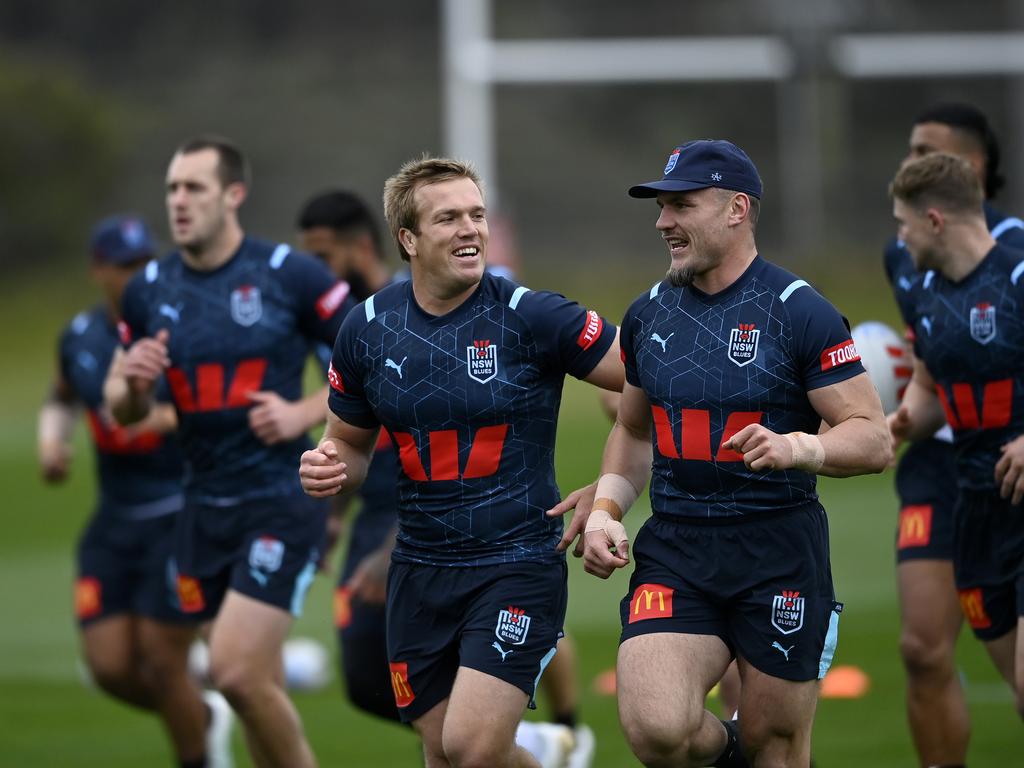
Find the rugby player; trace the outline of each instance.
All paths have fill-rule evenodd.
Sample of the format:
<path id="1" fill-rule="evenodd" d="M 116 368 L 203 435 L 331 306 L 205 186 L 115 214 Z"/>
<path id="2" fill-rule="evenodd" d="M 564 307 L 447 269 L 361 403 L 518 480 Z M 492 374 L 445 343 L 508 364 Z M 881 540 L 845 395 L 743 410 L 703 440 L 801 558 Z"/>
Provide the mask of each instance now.
<path id="1" fill-rule="evenodd" d="M 621 388 L 622 374 L 614 327 L 598 315 L 554 293 L 534 291 L 485 272 L 489 232 L 480 180 L 468 164 L 441 158 L 426 158 L 408 163 L 385 184 L 385 214 L 411 272 L 411 281 L 390 285 L 367 300 L 347 319 L 333 351 L 327 433 L 316 450 L 303 453 L 300 471 L 306 491 L 317 497 L 359 487 L 382 426 L 399 452 L 399 529 L 388 580 L 387 641 L 392 686 L 403 722 L 411 722 L 422 738 L 426 765 L 537 766 L 530 753 L 513 745 L 516 728 L 561 635 L 566 599 L 564 555 L 556 550 L 562 524 L 543 514 L 559 500 L 553 465 L 554 436 L 563 379 L 567 372 L 609 390 Z"/>
<path id="2" fill-rule="evenodd" d="M 210 620 L 210 675 L 215 686 L 226 696 L 244 724 L 250 751 L 257 765 L 302 768 L 316 764 L 296 711 L 284 689 L 281 656 L 283 642 L 305 599 L 324 546 L 326 509 L 303 494 L 294 467 L 309 442 L 305 431 L 325 419 L 324 391 L 302 398 L 304 362 L 312 343 L 332 343 L 351 302 L 348 283 L 338 282 L 318 260 L 245 235 L 237 214 L 248 193 L 248 164 L 239 149 L 223 138 L 201 137 L 183 143 L 173 155 L 166 175 L 166 202 L 171 234 L 179 250 L 148 266 L 128 284 L 123 300 L 124 344 L 129 345 L 119 374 L 108 378 L 106 396 L 118 421 L 133 424 L 150 413 L 156 380 L 166 374 L 178 417 L 186 468 L 185 505 L 178 517 L 172 563 L 180 608 L 196 623 Z"/>
<path id="3" fill-rule="evenodd" d="M 861 365 L 843 316 L 805 282 L 759 256 L 754 235 L 763 190 L 759 174 L 746 153 L 727 141 L 688 141 L 671 151 L 661 180 L 631 187 L 630 196 L 656 199 L 660 210 L 656 226 L 670 253 L 669 274 L 631 304 L 620 330 L 627 380 L 614 426 L 606 444 L 596 496 L 585 525 L 584 568 L 603 579 L 630 562 L 630 542 L 620 521 L 650 477 L 652 516 L 641 529 L 631 552 L 636 564 L 620 610 L 623 629 L 617 667 L 619 716 L 635 756 L 648 766 L 808 766 L 818 684 L 831 664 L 842 606 L 835 598 L 830 569 L 827 518 L 815 491 L 815 475 L 846 476 L 883 470 L 891 454 L 879 399 Z M 735 656 L 742 679 L 738 725 L 720 720 L 704 709 L 705 697 Z M 822 420 L 831 428 L 818 436 Z"/>
<path id="4" fill-rule="evenodd" d="M 80 411 L 85 411 L 96 456 L 98 495 L 95 511 L 78 543 L 75 606 L 85 660 L 91 677 L 100 688 L 123 702 L 160 716 L 181 766 L 224 768 L 231 765 L 230 740 L 231 709 L 215 690 L 201 694 L 181 659 L 193 636 L 186 617 L 171 603 L 166 585 L 166 564 L 176 516 L 183 504 L 181 454 L 174 432 L 177 422 L 165 383 L 161 380 L 155 404 L 146 420 L 127 428 L 116 425 L 103 405 L 103 383 L 109 369 L 121 362 L 117 326 L 122 293 L 128 280 L 155 256 L 155 245 L 144 222 L 136 216 L 112 216 L 96 224 L 91 240 L 92 277 L 104 293 L 104 302 L 78 314 L 61 333 L 57 369 L 48 399 L 39 415 L 38 452 L 45 481 L 62 483 L 70 469 L 72 432 Z"/>
<path id="5" fill-rule="evenodd" d="M 970 728 L 968 710 L 955 661 L 955 646 L 963 621 L 953 575 L 953 509 L 958 492 L 950 426 L 945 424 L 937 433 L 907 446 L 899 461 L 895 480 L 900 506 L 896 546 L 898 590 L 901 613 L 900 655 L 907 673 L 907 715 L 920 766 L 957 766 L 965 764 Z M 965 158 L 983 185 L 985 219 L 990 233 L 997 241 L 1016 248 L 1024 248 L 1024 221 L 1001 213 L 990 204 L 1004 183 L 1000 170 L 1000 145 L 985 115 L 969 104 L 933 104 L 913 121 L 905 163 L 938 151 Z M 893 237 L 884 250 L 884 266 L 904 323 L 910 327 L 914 320 L 915 286 L 921 278 L 903 241 Z"/>
<path id="6" fill-rule="evenodd" d="M 977 173 L 966 159 L 938 152 L 904 164 L 890 186 L 898 232 L 922 278 L 914 283 L 908 305 L 913 308 L 912 327 L 916 359 L 913 376 L 899 409 L 888 417 L 894 441 L 924 439 L 945 423 L 951 426 L 958 493 L 953 515 L 953 570 L 961 608 L 976 637 L 983 642 L 997 669 L 1015 691 L 1017 711 L 1024 717 L 1024 648 L 1020 629 L 1024 606 L 1024 412 L 1022 405 L 1024 325 L 1020 310 L 1023 294 L 1024 254 L 995 241 L 983 207 L 984 191 Z"/>

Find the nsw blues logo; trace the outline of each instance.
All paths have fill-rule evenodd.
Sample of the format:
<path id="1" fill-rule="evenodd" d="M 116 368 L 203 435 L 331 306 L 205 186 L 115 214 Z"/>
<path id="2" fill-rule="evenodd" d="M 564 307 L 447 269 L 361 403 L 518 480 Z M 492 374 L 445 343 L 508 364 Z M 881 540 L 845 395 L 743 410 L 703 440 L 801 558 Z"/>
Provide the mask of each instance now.
<path id="1" fill-rule="evenodd" d="M 523 609 L 510 606 L 499 611 L 495 633 L 499 641 L 512 645 L 522 645 L 526 640 L 531 620 Z"/>
<path id="2" fill-rule="evenodd" d="M 774 628 L 783 634 L 789 634 L 799 631 L 803 625 L 805 598 L 799 596 L 799 591 L 782 590 L 782 594 L 773 596 L 771 619 L 771 623 Z"/>
<path id="3" fill-rule="evenodd" d="M 996 306 L 983 302 L 970 309 L 970 334 L 979 343 L 985 345 L 996 337 Z"/>
<path id="4" fill-rule="evenodd" d="M 497 346 L 488 340 L 474 340 L 472 345 L 467 347 L 467 364 L 468 374 L 471 378 L 480 383 L 487 383 L 497 375 Z"/>
<path id="5" fill-rule="evenodd" d="M 667 175 L 675 169 L 680 155 L 681 150 L 677 147 L 669 156 L 663 174 Z"/>
<path id="6" fill-rule="evenodd" d="M 754 324 L 739 323 L 737 328 L 731 329 L 728 343 L 727 356 L 736 365 L 742 367 L 754 361 L 757 355 L 760 330 L 756 329 Z"/>
<path id="7" fill-rule="evenodd" d="M 269 575 L 279 570 L 282 564 L 285 547 L 283 542 L 272 537 L 262 536 L 253 541 L 250 550 L 248 560 L 250 568 L 250 575 L 262 586 L 266 587 Z"/>
<path id="8" fill-rule="evenodd" d="M 260 289 L 256 286 L 246 285 L 233 290 L 230 297 L 230 308 L 232 318 L 239 324 L 246 327 L 252 326 L 259 321 L 262 315 L 262 306 Z"/>

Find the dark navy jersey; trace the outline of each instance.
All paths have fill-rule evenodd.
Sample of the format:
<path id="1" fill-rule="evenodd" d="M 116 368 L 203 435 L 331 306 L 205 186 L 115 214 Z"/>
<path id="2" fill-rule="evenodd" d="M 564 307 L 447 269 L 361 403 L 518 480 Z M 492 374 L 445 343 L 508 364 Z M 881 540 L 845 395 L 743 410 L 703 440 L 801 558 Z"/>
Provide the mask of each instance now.
<path id="1" fill-rule="evenodd" d="M 179 428 L 186 461 L 186 495 L 203 504 L 226 507 L 250 499 L 302 493 L 296 468 L 302 451 L 309 447 L 308 437 L 267 446 L 248 427 L 249 393 L 269 390 L 292 402 L 301 398 L 304 364 L 313 343 L 332 343 L 344 316 L 353 305 L 347 283 L 337 281 L 319 260 L 248 237 L 227 263 L 212 271 L 197 271 L 187 266 L 178 252 L 150 264 L 130 282 L 124 294 L 125 343 L 167 329 L 171 366 L 166 374 L 179 418 Z"/>
<path id="2" fill-rule="evenodd" d="M 1000 447 L 1024 432 L 1024 279 L 1024 253 L 998 243 L 968 276 L 954 284 L 935 271 L 926 272 L 914 286 L 911 301 L 915 313 L 912 320 L 915 353 L 924 363 L 937 384 L 937 393 L 953 431 L 958 480 L 962 489 L 995 491 L 994 468 L 1001 455 Z"/>
<path id="3" fill-rule="evenodd" d="M 614 340 L 615 328 L 596 314 L 554 293 L 533 291 L 486 273 L 478 289 L 459 307 L 439 318 L 425 313 L 414 300 L 411 282 L 389 285 L 362 304 L 347 319 L 336 342 L 330 374 L 330 407 L 339 418 L 362 429 L 383 425 L 398 448 L 401 471 L 398 482 L 400 528 L 394 560 L 442 565 L 471 566 L 521 561 L 554 562 L 563 556 L 555 551 L 562 523 L 543 514 L 560 499 L 554 472 L 555 431 L 565 373 L 584 378 L 594 369 Z"/>
<path id="4" fill-rule="evenodd" d="M 117 330 L 105 306 L 99 305 L 76 316 L 63 331 L 59 345 L 59 363 L 61 375 L 85 409 L 95 450 L 99 490 L 98 514 L 137 519 L 160 516 L 178 511 L 183 504 L 182 483 L 183 466 L 179 447 L 174 436 L 120 427 L 106 414 L 103 405 L 103 384 L 118 342 Z M 162 379 L 157 391 L 157 400 L 168 400 L 166 386 Z"/>
<path id="5" fill-rule="evenodd" d="M 900 240 L 893 238 L 886 246 L 884 252 L 884 267 L 895 296 L 904 324 L 909 327 L 913 323 L 914 311 L 911 300 L 913 293 L 912 288 L 921 277 L 921 273 L 916 270 L 909 252 Z M 996 210 L 986 202 L 984 208 L 987 224 L 994 239 L 1001 243 L 1017 249 L 1024 249 L 1024 221 L 1016 217 L 1010 217 Z"/>
<path id="6" fill-rule="evenodd" d="M 684 517 L 735 517 L 802 506 L 817 499 L 815 475 L 797 470 L 754 472 L 747 469 L 740 454 L 723 445 L 748 424 L 759 423 L 778 434 L 799 431 L 817 434 L 821 420 L 808 401 L 807 391 L 841 382 L 864 371 L 843 316 L 804 281 L 758 256 L 736 282 L 718 294 L 708 295 L 694 288 L 675 288 L 667 281 L 658 284 L 631 304 L 623 321 L 620 338 L 628 383 L 644 390 L 652 408 L 654 461 L 650 491 L 652 510 L 657 514 Z"/>

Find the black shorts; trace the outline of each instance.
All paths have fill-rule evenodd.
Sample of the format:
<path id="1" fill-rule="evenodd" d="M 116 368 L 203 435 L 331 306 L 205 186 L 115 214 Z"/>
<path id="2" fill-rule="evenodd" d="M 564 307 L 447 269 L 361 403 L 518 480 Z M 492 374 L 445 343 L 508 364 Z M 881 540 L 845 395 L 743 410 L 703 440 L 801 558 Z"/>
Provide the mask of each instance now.
<path id="1" fill-rule="evenodd" d="M 719 636 L 733 652 L 766 674 L 795 682 L 823 678 L 831 663 L 838 636 L 838 618 L 843 606 L 835 601 L 830 567 L 827 518 L 819 503 L 802 509 L 738 520 L 717 518 L 690 520 L 653 515 L 639 531 L 632 550 L 635 563 L 628 594 L 620 602 L 621 642 L 641 634 L 665 632 Z"/>
<path id="2" fill-rule="evenodd" d="M 976 637 L 983 640 L 994 640 L 1014 629 L 1020 616 L 1024 616 L 1024 505 L 1012 506 L 1009 500 L 1000 498 L 997 492 L 962 491 L 957 501 L 954 540 L 954 572 L 963 612 Z"/>
<path id="3" fill-rule="evenodd" d="M 897 467 L 895 484 L 900 501 L 900 509 L 896 539 L 897 563 L 918 559 L 953 560 L 953 514 L 958 491 L 952 445 L 934 438 L 910 444 Z"/>
<path id="4" fill-rule="evenodd" d="M 167 564 L 171 553 L 176 514 L 166 514 L 159 517 L 137 520 L 98 515 L 93 518 L 81 535 L 77 549 L 77 578 L 75 586 L 75 609 L 78 622 L 84 627 L 96 621 L 118 614 L 132 614 L 167 622 L 182 622 L 188 619 L 177 608 L 167 588 Z"/>
<path id="5" fill-rule="evenodd" d="M 254 599 L 281 608 L 299 617 L 307 591 L 313 580 L 321 553 L 326 542 L 326 505 L 320 500 L 303 495 L 249 501 L 232 507 L 217 507 L 188 503 L 179 517 L 170 577 L 181 609 L 196 621 L 204 621 L 215 616 L 229 588 Z"/>
<path id="6" fill-rule="evenodd" d="M 554 564 L 524 562 L 478 567 L 444 567 L 393 562 L 389 575 L 387 640 L 391 683 L 403 723 L 416 720 L 450 695 L 459 666 L 484 672 L 522 689 L 530 698 L 531 709 L 537 682 L 555 653 L 558 639 L 562 636 L 567 596 L 565 561 Z"/>

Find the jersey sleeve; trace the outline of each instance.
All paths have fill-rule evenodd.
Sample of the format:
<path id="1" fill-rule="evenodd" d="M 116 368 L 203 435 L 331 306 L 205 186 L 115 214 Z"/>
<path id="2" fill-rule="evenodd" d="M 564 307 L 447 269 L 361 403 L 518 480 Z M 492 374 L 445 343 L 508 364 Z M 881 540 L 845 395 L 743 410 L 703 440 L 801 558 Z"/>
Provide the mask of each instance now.
<path id="1" fill-rule="evenodd" d="M 645 302 L 649 299 L 646 294 L 628 308 L 623 318 L 620 330 L 620 347 L 622 360 L 625 368 L 625 379 L 631 385 L 637 387 L 641 386 L 639 375 L 636 367 L 634 338 L 637 321 L 637 315 L 641 302 Z"/>
<path id="2" fill-rule="evenodd" d="M 291 253 L 281 266 L 283 276 L 296 300 L 298 325 L 303 334 L 312 341 L 332 345 L 345 318 L 355 305 L 348 283 L 335 278 L 326 266 L 312 257 L 297 253 Z"/>
<path id="3" fill-rule="evenodd" d="M 1019 219 L 1013 219 L 1011 220 L 1004 220 L 1003 224 L 1004 228 L 997 239 L 1000 244 L 1019 251 L 1024 251 L 1024 225 L 1021 224 Z"/>
<path id="4" fill-rule="evenodd" d="M 546 291 L 529 292 L 519 305 L 519 309 L 527 319 L 543 356 L 553 368 L 583 379 L 593 371 L 614 341 L 616 327 L 593 310 L 589 310 L 559 294 Z"/>
<path id="5" fill-rule="evenodd" d="M 146 311 L 145 283 L 142 271 L 133 276 L 126 286 L 121 298 L 121 318 L 118 324 L 118 332 L 121 345 L 126 348 L 139 339 L 149 335 L 145 326 L 146 318 Z"/>
<path id="6" fill-rule="evenodd" d="M 364 387 L 365 367 L 362 361 L 366 359 L 361 353 L 363 342 L 360 337 L 360 332 L 367 324 L 361 303 L 355 311 L 350 313 L 343 324 L 336 338 L 327 373 L 329 388 L 328 404 L 331 410 L 338 418 L 357 427 L 369 429 L 379 425 L 379 421 L 366 397 Z"/>
<path id="7" fill-rule="evenodd" d="M 792 347 L 798 369 L 802 375 L 806 391 L 842 382 L 865 371 L 851 336 L 848 324 L 836 308 L 808 285 L 797 290 L 790 295 L 786 303 L 792 325 Z"/>

